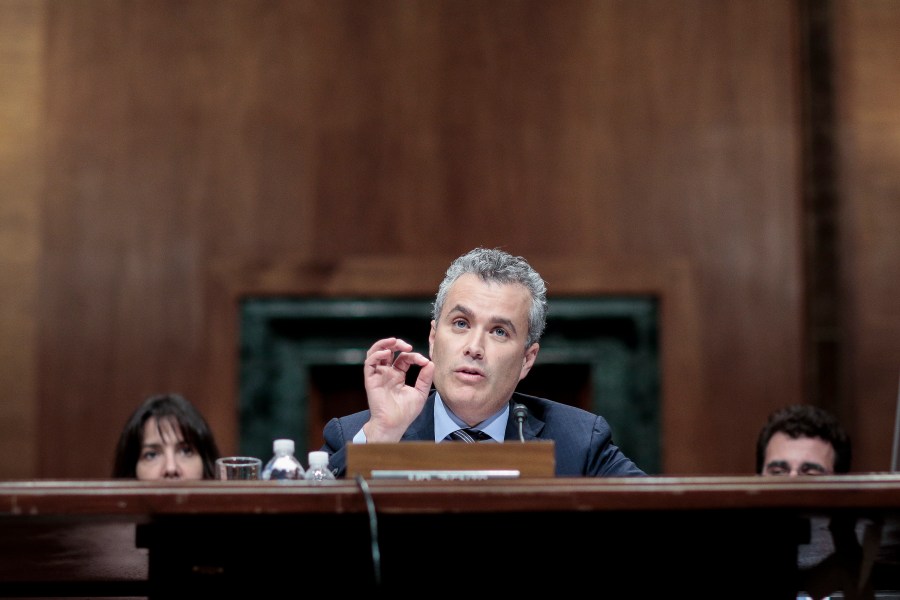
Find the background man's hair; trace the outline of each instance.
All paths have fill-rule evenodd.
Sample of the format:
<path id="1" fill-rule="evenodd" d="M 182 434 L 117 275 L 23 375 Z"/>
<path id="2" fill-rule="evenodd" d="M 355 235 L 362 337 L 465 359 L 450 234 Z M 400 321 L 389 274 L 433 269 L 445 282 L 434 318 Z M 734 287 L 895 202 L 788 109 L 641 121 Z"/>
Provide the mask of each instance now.
<path id="1" fill-rule="evenodd" d="M 802 438 L 819 438 L 831 444 L 835 452 L 834 473 L 848 473 L 851 467 L 852 453 L 850 438 L 835 416 L 821 408 L 806 404 L 797 404 L 785 407 L 773 412 L 760 432 L 757 443 L 756 472 L 762 473 L 766 449 L 769 441 L 775 433 L 782 432 L 793 439 Z"/>

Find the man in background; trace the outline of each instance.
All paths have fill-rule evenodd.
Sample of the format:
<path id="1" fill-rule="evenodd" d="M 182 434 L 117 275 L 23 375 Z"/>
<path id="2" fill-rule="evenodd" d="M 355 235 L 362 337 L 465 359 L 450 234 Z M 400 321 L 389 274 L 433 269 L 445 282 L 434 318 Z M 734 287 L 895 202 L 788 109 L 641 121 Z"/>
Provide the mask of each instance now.
<path id="1" fill-rule="evenodd" d="M 758 435 L 755 471 L 762 476 L 786 476 L 790 477 L 847 474 L 851 468 L 852 451 L 850 438 L 835 416 L 821 408 L 805 404 L 789 405 L 772 413 Z M 841 591 L 848 600 L 874 597 L 865 580 L 861 586 L 863 555 L 861 540 L 865 534 L 866 522 L 853 517 L 839 518 L 812 516 L 810 520 L 810 540 L 798 547 L 798 563 L 805 591 L 798 595 L 798 599 L 827 599 L 831 594 Z"/>
<path id="2" fill-rule="evenodd" d="M 852 451 L 849 436 L 834 416 L 820 407 L 804 404 L 796 404 L 774 411 L 760 432 L 757 443 L 757 456 L 756 471 L 762 475 L 826 475 L 848 473 L 851 467 Z"/>

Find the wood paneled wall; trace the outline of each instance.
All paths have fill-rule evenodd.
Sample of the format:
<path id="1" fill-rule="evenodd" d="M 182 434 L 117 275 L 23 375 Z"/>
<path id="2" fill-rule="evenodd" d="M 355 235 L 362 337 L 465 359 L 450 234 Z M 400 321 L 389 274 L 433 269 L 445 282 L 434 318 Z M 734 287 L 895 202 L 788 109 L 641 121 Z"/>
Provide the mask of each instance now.
<path id="1" fill-rule="evenodd" d="M 891 433 L 896 411 L 900 409 L 900 271 L 900 89 L 900 40 L 896 34 L 900 27 L 900 5 L 889 0 L 841 1 L 835 8 L 837 126 L 839 215 L 838 222 L 841 284 L 844 397 L 850 400 L 842 416 L 850 423 L 854 434 L 854 463 L 862 468 L 889 469 L 892 444 Z"/>
<path id="2" fill-rule="evenodd" d="M 530 259 L 547 277 L 551 295 L 652 288 L 663 296 L 663 464 L 670 475 L 752 472 L 755 436 L 769 410 L 804 398 L 802 164 L 797 5 L 793 2 L 622 1 L 291 1 L 219 0 L 39 2 L 41 20 L 5 23 L 14 3 L 2 5 L 4 25 L 39 41 L 45 106 L 37 137 L 45 141 L 41 192 L 23 207 L 42 216 L 35 276 L 37 302 L 27 304 L 33 331 L 21 348 L 4 335 L 0 345 L 19 360 L 0 366 L 2 382 L 15 382 L 19 371 L 34 378 L 35 390 L 3 386 L 29 396 L 0 425 L 4 436 L 22 419 L 33 428 L 34 477 L 104 477 L 110 472 L 114 443 L 127 415 L 147 394 L 175 389 L 190 398 L 207 414 L 226 453 L 237 448 L 236 303 L 243 293 L 271 292 L 403 294 L 434 290 L 448 261 L 475 245 L 500 246 Z M 864 334 L 878 324 L 898 328 L 895 284 L 874 272 L 896 248 L 896 236 L 870 237 L 849 226 L 845 248 L 862 268 L 848 275 L 847 289 L 860 297 L 847 321 L 853 344 L 847 364 L 860 379 L 898 369 L 878 352 L 897 353 L 897 336 L 869 349 Z M 853 164 L 845 199 L 855 217 L 893 208 L 890 189 L 871 190 L 858 154 L 880 175 L 900 163 L 883 139 L 856 137 L 853 121 L 868 106 L 850 103 L 845 160 Z M 868 3 L 845 8 L 854 15 L 842 35 L 848 56 L 841 72 L 858 87 L 893 57 L 877 55 L 880 11 L 897 20 L 900 7 Z M 880 429 L 859 445 L 858 468 L 885 468 L 893 413 L 885 379 L 867 399 L 848 389 L 854 428 L 875 421 Z M 23 474 L 17 460 L 0 454 L 0 476 Z M 878 322 L 866 321 L 866 302 L 882 308 Z M 0 322 L 5 333 L 15 326 L 7 311 Z M 3 265 L 4 290 L 15 275 Z"/>
<path id="3" fill-rule="evenodd" d="M 40 236 L 41 191 L 43 171 L 43 100 L 44 10 L 43 3 L 26 0 L 11 0 L 0 5 L 0 478 L 29 478 L 37 474 L 38 452 L 37 339 Z"/>

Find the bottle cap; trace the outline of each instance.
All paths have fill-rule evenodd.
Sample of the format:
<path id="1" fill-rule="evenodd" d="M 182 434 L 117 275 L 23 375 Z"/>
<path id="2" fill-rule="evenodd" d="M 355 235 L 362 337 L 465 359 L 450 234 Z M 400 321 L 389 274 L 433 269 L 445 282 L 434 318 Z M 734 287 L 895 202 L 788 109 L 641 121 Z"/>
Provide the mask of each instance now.
<path id="1" fill-rule="evenodd" d="M 314 466 L 327 467 L 329 459 L 329 454 L 325 451 L 310 451 L 308 455 L 308 462 L 311 468 Z"/>
<path id="2" fill-rule="evenodd" d="M 289 439 L 275 439 L 273 443 L 273 450 L 276 454 L 280 452 L 293 454 L 295 450 L 295 444 L 293 440 Z"/>

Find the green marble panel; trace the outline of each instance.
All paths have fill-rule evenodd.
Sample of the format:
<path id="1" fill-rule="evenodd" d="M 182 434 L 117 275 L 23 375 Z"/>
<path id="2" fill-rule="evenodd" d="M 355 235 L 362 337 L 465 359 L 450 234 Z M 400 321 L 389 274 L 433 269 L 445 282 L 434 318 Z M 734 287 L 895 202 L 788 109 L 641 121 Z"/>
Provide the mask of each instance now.
<path id="1" fill-rule="evenodd" d="M 328 388 L 360 395 L 365 409 L 361 367 L 368 347 L 380 337 L 400 336 L 426 355 L 432 299 L 322 299 L 316 298 L 248 298 L 241 303 L 240 378 L 240 453 L 267 458 L 274 438 L 287 437 L 295 440 L 301 461 L 310 445 L 310 394 L 314 380 Z M 613 427 L 614 441 L 649 474 L 660 472 L 660 373 L 658 349 L 658 302 L 650 296 L 549 299 L 548 322 L 535 368 L 519 386 L 520 391 L 582 406 L 605 417 Z M 343 407 L 323 407 L 327 417 L 333 411 Z"/>

